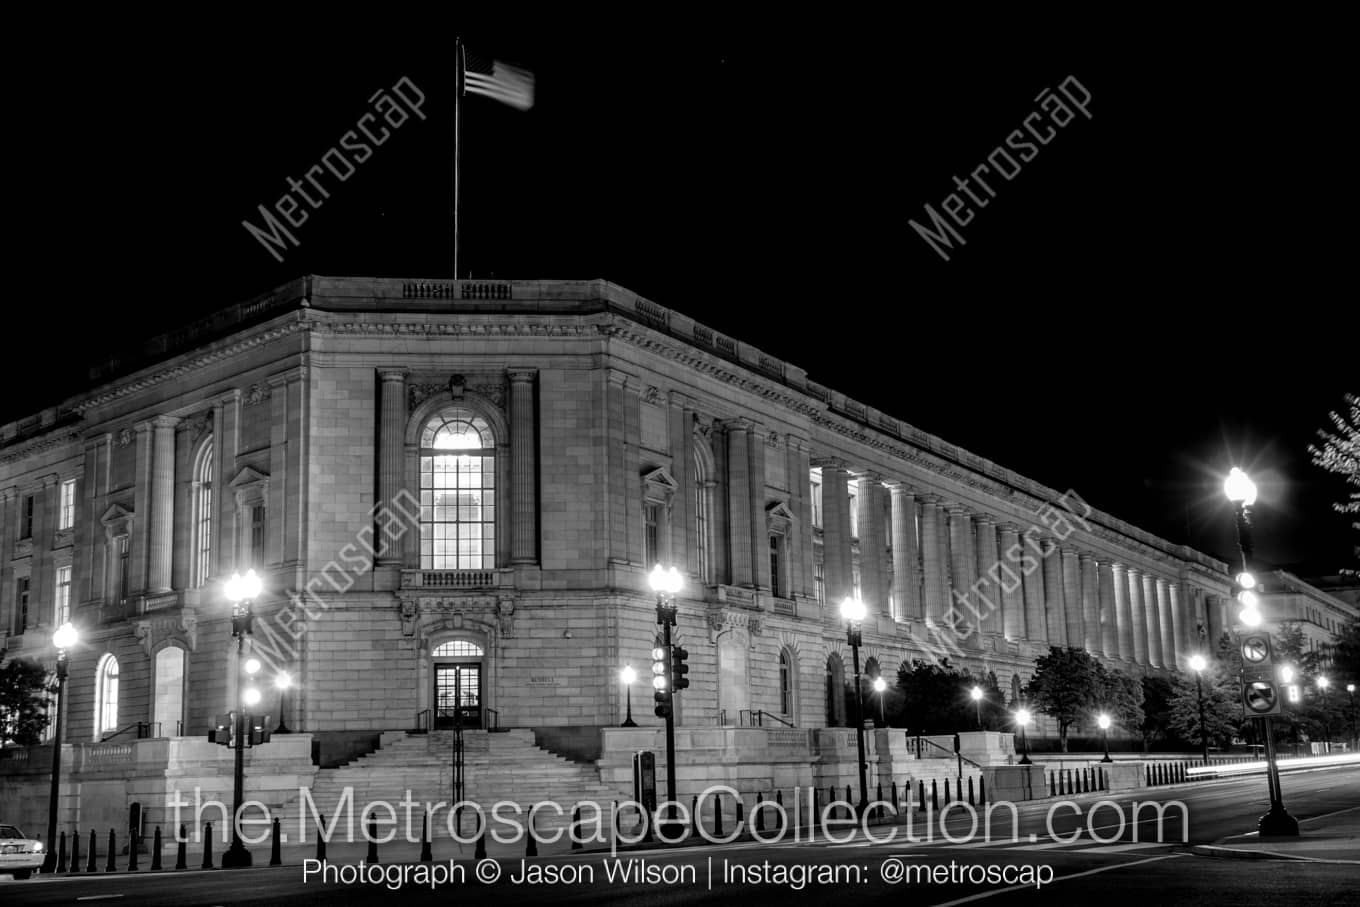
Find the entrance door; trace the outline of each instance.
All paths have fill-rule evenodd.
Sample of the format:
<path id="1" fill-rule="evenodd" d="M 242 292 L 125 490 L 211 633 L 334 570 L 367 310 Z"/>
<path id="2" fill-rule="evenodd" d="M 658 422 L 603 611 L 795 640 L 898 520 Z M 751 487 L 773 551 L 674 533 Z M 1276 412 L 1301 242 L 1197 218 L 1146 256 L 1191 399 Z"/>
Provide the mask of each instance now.
<path id="1" fill-rule="evenodd" d="M 466 729 L 479 729 L 482 723 L 481 710 L 481 664 L 435 664 L 435 728 L 452 728 L 458 721 Z"/>

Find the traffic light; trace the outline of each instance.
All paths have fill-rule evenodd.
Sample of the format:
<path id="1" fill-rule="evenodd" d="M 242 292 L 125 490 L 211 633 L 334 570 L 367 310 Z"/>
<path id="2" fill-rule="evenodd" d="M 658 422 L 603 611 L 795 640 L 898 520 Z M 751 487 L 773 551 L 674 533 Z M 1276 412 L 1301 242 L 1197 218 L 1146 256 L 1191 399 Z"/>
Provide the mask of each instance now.
<path id="1" fill-rule="evenodd" d="M 1250 628 L 1258 627 L 1262 622 L 1262 617 L 1259 611 L 1259 598 L 1256 591 L 1257 581 L 1250 572 L 1244 570 L 1235 576 L 1235 584 L 1237 591 L 1235 597 L 1242 609 L 1238 616 L 1242 624 Z"/>
<path id="2" fill-rule="evenodd" d="M 266 715 L 247 715 L 249 746 L 256 746 L 270 742 L 271 734 L 269 728 L 270 716 Z"/>
<path id="3" fill-rule="evenodd" d="M 233 716 L 229 713 L 214 716 L 213 720 L 214 724 L 208 733 L 208 741 L 217 744 L 230 747 L 232 740 Z"/>
<path id="4" fill-rule="evenodd" d="M 690 687 L 690 682 L 686 676 L 690 669 L 686 662 L 689 655 L 687 650 L 679 646 L 673 646 L 672 677 L 673 692 L 678 692 Z"/>
<path id="5" fill-rule="evenodd" d="M 666 649 L 661 646 L 653 647 L 652 654 L 653 659 L 652 667 L 655 707 L 654 712 L 657 717 L 668 718 L 672 715 L 672 706 L 671 691 L 667 676 L 668 672 L 667 655 Z"/>

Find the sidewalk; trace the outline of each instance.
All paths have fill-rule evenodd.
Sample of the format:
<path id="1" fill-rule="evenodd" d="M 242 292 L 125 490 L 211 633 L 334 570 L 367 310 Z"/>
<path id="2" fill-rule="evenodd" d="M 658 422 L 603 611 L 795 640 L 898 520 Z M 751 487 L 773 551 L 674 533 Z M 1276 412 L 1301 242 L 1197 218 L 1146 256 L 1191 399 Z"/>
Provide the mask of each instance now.
<path id="1" fill-rule="evenodd" d="M 1360 806 L 1300 821 L 1300 833 L 1298 837 L 1262 837 L 1255 833 L 1234 836 L 1222 839 L 1212 845 L 1192 847 L 1193 852 L 1205 856 L 1257 859 L 1282 859 L 1308 861 L 1338 862 L 1360 865 Z"/>

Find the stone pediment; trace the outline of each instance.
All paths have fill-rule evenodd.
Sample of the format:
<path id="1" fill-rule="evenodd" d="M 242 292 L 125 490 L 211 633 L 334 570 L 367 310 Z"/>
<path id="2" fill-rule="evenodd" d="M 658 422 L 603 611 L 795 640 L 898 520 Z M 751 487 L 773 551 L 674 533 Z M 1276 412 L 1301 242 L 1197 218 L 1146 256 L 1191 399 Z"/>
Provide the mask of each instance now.
<path id="1" fill-rule="evenodd" d="M 233 489 L 239 489 L 268 482 L 269 476 L 246 464 L 228 484 Z"/>
<path id="2" fill-rule="evenodd" d="M 666 493 L 674 493 L 679 490 L 680 485 L 663 466 L 645 473 L 642 478 L 645 484 L 656 488 Z"/>
<path id="3" fill-rule="evenodd" d="M 128 520 L 134 515 L 133 511 L 116 502 L 108 508 L 100 517 L 100 522 L 107 527 L 111 527 L 121 522 Z"/>

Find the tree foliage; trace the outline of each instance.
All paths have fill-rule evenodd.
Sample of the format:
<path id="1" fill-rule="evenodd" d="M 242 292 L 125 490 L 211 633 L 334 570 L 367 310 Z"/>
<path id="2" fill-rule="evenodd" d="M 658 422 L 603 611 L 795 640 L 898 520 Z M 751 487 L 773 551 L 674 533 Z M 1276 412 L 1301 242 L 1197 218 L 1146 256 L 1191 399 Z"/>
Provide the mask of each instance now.
<path id="1" fill-rule="evenodd" d="M 887 700 L 888 724 L 924 734 L 941 734 L 976 729 L 978 710 L 968 692 L 975 684 L 985 691 L 980 710 L 983 729 L 1000 730 L 1007 726 L 1003 697 L 993 673 L 975 676 L 952 667 L 946 658 L 939 662 L 913 661 L 909 669 L 905 664 L 899 668 L 896 687 L 898 696 Z"/>
<path id="2" fill-rule="evenodd" d="M 1143 694 L 1143 715 L 1138 727 L 1142 741 L 1143 751 L 1147 752 L 1152 744 L 1168 736 L 1170 732 L 1171 703 L 1173 696 L 1172 684 L 1163 677 L 1149 675 L 1141 679 L 1141 686 Z"/>
<path id="3" fill-rule="evenodd" d="M 1145 694 L 1140 679 L 1119 670 L 1107 670 L 1097 661 L 1097 667 L 1100 679 L 1100 706 L 1109 716 L 1114 727 L 1122 729 L 1126 732 L 1133 732 L 1138 729 L 1143 719 Z"/>
<path id="4" fill-rule="evenodd" d="M 1327 648 L 1327 654 L 1338 675 L 1339 680 L 1360 683 L 1360 618 L 1353 618 L 1341 628 Z"/>
<path id="5" fill-rule="evenodd" d="M 1334 412 L 1328 414 L 1333 430 L 1322 429 L 1317 433 L 1322 442 L 1321 446 L 1310 444 L 1307 448 L 1314 464 L 1328 471 L 1343 477 L 1346 483 L 1356 489 L 1349 492 L 1347 501 L 1334 504 L 1334 508 L 1339 512 L 1360 515 L 1360 396 L 1348 394 L 1344 397 L 1349 411 L 1345 414 Z M 1353 529 L 1360 531 L 1360 518 L 1351 523 Z M 1348 570 L 1343 572 L 1354 576 L 1358 571 Z"/>
<path id="6" fill-rule="evenodd" d="M 1217 661 L 1211 660 L 1201 676 L 1204 712 L 1203 727 L 1200 721 L 1200 691 L 1193 676 L 1178 673 L 1171 682 L 1170 712 L 1167 723 L 1169 728 L 1187 743 L 1198 747 L 1206 734 L 1211 746 L 1228 744 L 1239 729 L 1241 721 L 1238 678 Z"/>
<path id="7" fill-rule="evenodd" d="M 49 722 L 47 711 L 47 698 L 51 688 L 47 670 L 39 663 L 32 660 L 19 658 L 10 660 L 0 666 L 0 745 L 31 745 L 39 742 Z"/>
<path id="8" fill-rule="evenodd" d="M 1106 689 L 1102 667 L 1085 649 L 1050 646 L 1049 654 L 1036 658 L 1034 675 L 1026 687 L 1027 700 L 1037 709 L 1055 720 L 1058 725 L 1061 750 L 1067 753 L 1067 735 L 1070 727 L 1086 720 L 1101 704 L 1100 700 Z"/>

